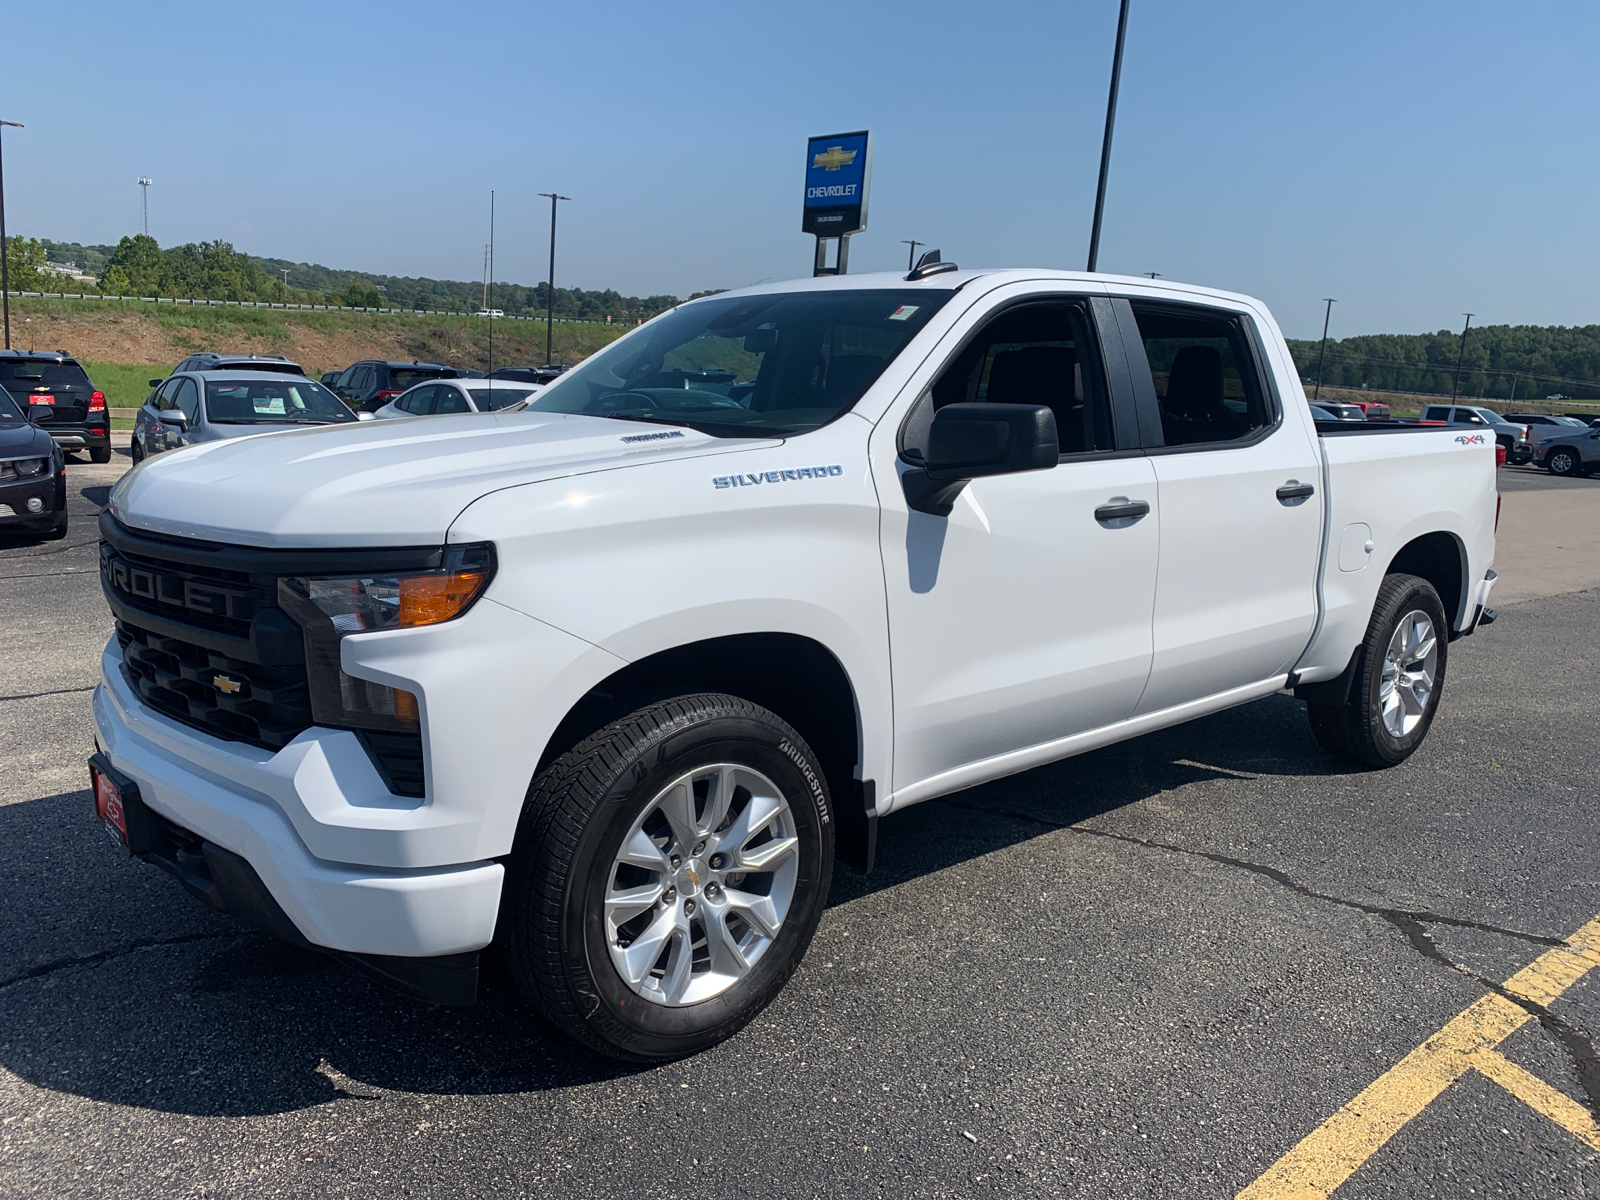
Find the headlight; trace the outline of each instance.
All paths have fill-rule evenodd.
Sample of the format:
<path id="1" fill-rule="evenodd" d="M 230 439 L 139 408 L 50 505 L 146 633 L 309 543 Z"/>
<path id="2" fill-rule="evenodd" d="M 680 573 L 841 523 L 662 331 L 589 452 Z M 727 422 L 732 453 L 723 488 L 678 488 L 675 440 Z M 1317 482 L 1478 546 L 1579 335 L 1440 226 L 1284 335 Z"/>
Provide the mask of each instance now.
<path id="1" fill-rule="evenodd" d="M 49 466 L 49 458 L 25 458 L 0 461 L 0 479 L 15 478 L 34 478 L 45 474 Z"/>
<path id="2" fill-rule="evenodd" d="M 494 572 L 495 561 L 492 544 L 447 547 L 439 569 L 401 574 L 327 577 L 288 577 L 278 580 L 279 605 L 304 628 L 311 707 L 317 724 L 414 733 L 420 727 L 417 700 L 413 693 L 347 675 L 341 668 L 339 645 L 344 635 L 441 623 L 464 614 L 484 591 Z"/>

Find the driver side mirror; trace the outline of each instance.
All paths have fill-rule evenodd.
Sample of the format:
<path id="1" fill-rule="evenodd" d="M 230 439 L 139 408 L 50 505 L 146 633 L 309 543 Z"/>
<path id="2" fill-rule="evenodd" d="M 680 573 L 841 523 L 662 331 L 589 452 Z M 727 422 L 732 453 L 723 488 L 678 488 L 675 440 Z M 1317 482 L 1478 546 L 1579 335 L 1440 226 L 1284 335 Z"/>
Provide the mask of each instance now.
<path id="1" fill-rule="evenodd" d="M 363 410 L 356 413 L 358 422 L 372 421 L 376 419 L 375 415 L 369 411 Z"/>
<path id="2" fill-rule="evenodd" d="M 153 389 L 160 387 L 163 382 L 166 382 L 162 379 L 157 378 L 155 379 L 151 379 L 147 381 L 149 387 Z"/>
<path id="3" fill-rule="evenodd" d="M 53 406 L 44 404 L 28 404 L 27 417 L 30 423 L 36 424 L 49 419 L 53 414 L 54 410 Z"/>
<path id="4" fill-rule="evenodd" d="M 181 410 L 175 409 L 161 411 L 158 415 L 158 420 L 164 424 L 175 426 L 180 429 L 187 428 L 187 421 Z"/>
<path id="5" fill-rule="evenodd" d="M 1053 468 L 1059 460 L 1058 434 L 1053 411 L 1044 405 L 984 403 L 957 403 L 937 410 L 930 426 L 924 466 L 903 472 L 902 485 L 909 508 L 939 516 L 948 516 L 961 489 L 974 478 Z"/>

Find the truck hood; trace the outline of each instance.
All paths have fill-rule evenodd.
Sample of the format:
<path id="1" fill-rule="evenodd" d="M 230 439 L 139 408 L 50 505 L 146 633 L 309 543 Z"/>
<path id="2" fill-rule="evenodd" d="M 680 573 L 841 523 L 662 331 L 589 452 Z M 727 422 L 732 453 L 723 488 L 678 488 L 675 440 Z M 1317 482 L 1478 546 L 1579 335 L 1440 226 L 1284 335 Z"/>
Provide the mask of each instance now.
<path id="1" fill-rule="evenodd" d="M 110 512 L 127 525 L 154 532 L 247 546 L 304 548 L 441 544 L 451 523 L 467 505 L 490 492 L 537 481 L 639 463 L 744 449 L 763 440 L 715 438 L 687 428 L 588 416 L 524 411 L 498 414 L 468 414 L 296 429 L 196 445 L 148 459 L 119 482 L 110 496 Z"/>

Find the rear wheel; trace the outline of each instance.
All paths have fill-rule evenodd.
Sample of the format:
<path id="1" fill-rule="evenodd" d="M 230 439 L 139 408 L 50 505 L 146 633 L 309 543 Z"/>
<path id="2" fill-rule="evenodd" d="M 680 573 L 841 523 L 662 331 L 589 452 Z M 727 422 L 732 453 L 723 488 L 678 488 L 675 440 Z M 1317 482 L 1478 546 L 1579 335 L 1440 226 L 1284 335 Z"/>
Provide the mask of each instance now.
<path id="1" fill-rule="evenodd" d="M 136 434 L 131 441 L 130 450 L 130 454 L 133 462 L 136 466 L 144 459 L 145 455 L 140 440 Z"/>
<path id="2" fill-rule="evenodd" d="M 92 463 L 101 464 L 109 463 L 111 459 L 111 449 L 109 445 L 102 447 L 92 447 L 90 451 L 90 455 Z"/>
<path id="3" fill-rule="evenodd" d="M 1560 445 L 1551 451 L 1546 461 L 1546 465 L 1551 474 L 1566 477 L 1576 476 L 1580 469 L 1579 458 L 1576 450 Z"/>
<path id="4" fill-rule="evenodd" d="M 1447 665 L 1448 627 L 1443 605 L 1433 585 L 1415 575 L 1389 575 L 1381 585 L 1365 639 L 1358 651 L 1348 700 L 1342 705 L 1307 703 L 1313 734 L 1326 751 L 1343 760 L 1367 767 L 1389 767 L 1405 761 L 1425 739 L 1437 709 Z"/>
<path id="5" fill-rule="evenodd" d="M 662 1061 L 698 1052 L 736 1033 L 771 1001 L 797 966 L 820 921 L 831 877 L 834 824 L 821 765 L 801 737 L 777 716 L 739 697 L 699 693 L 647 705 L 590 736 L 540 773 L 530 789 L 508 867 L 502 927 L 512 973 L 531 1002 L 565 1033 L 603 1053 L 634 1062 Z"/>

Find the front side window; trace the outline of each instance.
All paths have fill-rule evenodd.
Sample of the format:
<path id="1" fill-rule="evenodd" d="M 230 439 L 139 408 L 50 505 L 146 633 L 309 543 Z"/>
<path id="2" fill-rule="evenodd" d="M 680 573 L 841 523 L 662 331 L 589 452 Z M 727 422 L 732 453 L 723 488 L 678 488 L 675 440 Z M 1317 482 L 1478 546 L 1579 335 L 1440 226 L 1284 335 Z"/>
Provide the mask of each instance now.
<path id="1" fill-rule="evenodd" d="M 310 379 L 286 379 L 280 380 L 211 381 L 206 384 L 206 408 L 208 420 L 214 424 L 314 424 L 356 421 L 355 415 L 326 388 Z"/>
<path id="2" fill-rule="evenodd" d="M 173 399 L 173 404 L 191 425 L 199 419 L 199 400 L 198 389 L 193 379 L 185 377 L 180 381 Z"/>
<path id="3" fill-rule="evenodd" d="M 162 384 L 156 396 L 156 407 L 158 411 L 168 411 L 174 407 L 174 400 L 181 378 L 173 377 Z"/>
<path id="4" fill-rule="evenodd" d="M 826 425 L 852 408 L 889 363 L 953 293 L 942 290 L 883 289 L 781 293 L 705 301 L 683 306 L 610 346 L 563 375 L 528 405 L 531 411 L 579 413 L 692 427 L 717 436 L 793 436 Z"/>
<path id="5" fill-rule="evenodd" d="M 1158 403 L 1164 443 L 1169 447 L 1237 442 L 1250 439 L 1271 427 L 1275 419 L 1262 388 L 1238 315 L 1194 306 L 1135 302 L 1131 304 L 1146 353 Z"/>
<path id="6" fill-rule="evenodd" d="M 439 386 L 436 390 L 436 398 L 432 412 L 436 414 L 444 414 L 463 413 L 472 411 L 465 397 L 457 388 L 446 386 Z"/>
<path id="7" fill-rule="evenodd" d="M 415 387 L 394 401 L 398 409 L 414 415 L 423 415 L 430 412 L 436 387 L 430 385 Z"/>
<path id="8" fill-rule="evenodd" d="M 1023 302 L 992 317 L 943 369 L 929 391 L 914 408 L 902 435 L 901 450 L 911 460 L 921 458 L 934 412 L 948 404 L 981 402 L 1048 406 L 1054 414 L 1061 455 L 1070 455 L 1115 449 L 1109 405 L 1087 315 L 1081 302 L 1064 300 Z"/>
<path id="9" fill-rule="evenodd" d="M 0 386 L 0 422 L 15 421 L 24 419 L 21 411 L 5 388 Z"/>

